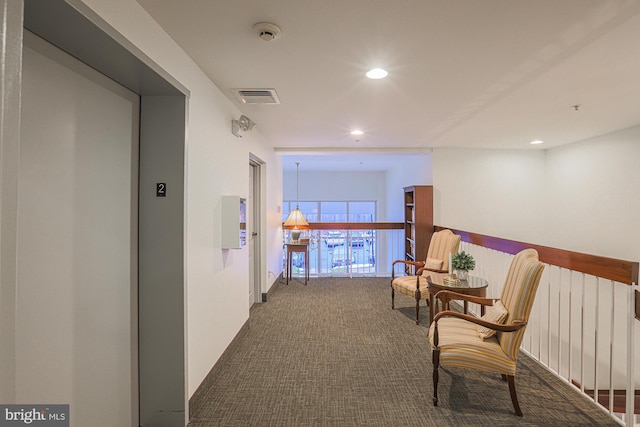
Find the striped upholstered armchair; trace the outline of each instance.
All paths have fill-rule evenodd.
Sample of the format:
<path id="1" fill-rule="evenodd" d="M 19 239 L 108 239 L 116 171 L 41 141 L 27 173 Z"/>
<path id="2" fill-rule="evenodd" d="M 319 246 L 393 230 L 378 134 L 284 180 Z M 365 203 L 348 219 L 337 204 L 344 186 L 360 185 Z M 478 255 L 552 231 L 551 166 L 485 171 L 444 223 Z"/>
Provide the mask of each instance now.
<path id="1" fill-rule="evenodd" d="M 441 300 L 445 309 L 436 315 L 430 327 L 429 337 L 432 348 L 434 400 L 434 407 L 438 402 L 438 366 L 459 367 L 500 374 L 508 383 L 512 402 L 516 415 L 523 416 L 518 403 L 515 386 L 516 365 L 519 348 L 522 341 L 544 265 L 538 259 L 538 253 L 533 249 L 525 249 L 517 254 L 511 263 L 500 299 L 495 301 L 490 299 L 468 296 L 445 290 L 437 293 L 436 297 Z M 464 299 L 485 305 L 491 305 L 485 316 L 479 318 L 449 310 L 449 302 L 453 299 L 457 300 Z"/>
<path id="2" fill-rule="evenodd" d="M 395 299 L 395 291 L 408 296 L 415 298 L 416 304 L 416 324 L 419 324 L 419 304 L 421 299 L 428 300 L 429 296 L 426 275 L 430 272 L 447 273 L 449 268 L 449 256 L 458 252 L 461 236 L 455 234 L 450 230 L 446 229 L 433 233 L 427 253 L 427 258 L 423 261 L 418 261 L 398 260 L 393 262 L 392 267 L 391 290 L 391 305 L 393 310 Z M 415 275 L 395 277 L 394 267 L 398 263 L 414 266 Z"/>

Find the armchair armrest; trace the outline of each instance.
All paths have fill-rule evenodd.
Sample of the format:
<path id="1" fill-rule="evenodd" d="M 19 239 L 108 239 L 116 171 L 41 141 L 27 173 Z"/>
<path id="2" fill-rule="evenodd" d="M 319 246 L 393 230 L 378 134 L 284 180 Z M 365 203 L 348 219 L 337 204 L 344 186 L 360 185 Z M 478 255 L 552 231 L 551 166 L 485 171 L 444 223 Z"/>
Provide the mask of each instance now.
<path id="1" fill-rule="evenodd" d="M 424 266 L 424 261 L 417 261 L 401 260 L 397 260 L 392 262 L 392 281 L 394 277 L 395 279 L 395 268 L 394 268 L 397 263 L 402 263 L 406 265 L 411 265 L 419 268 L 423 266 Z"/>
<path id="2" fill-rule="evenodd" d="M 434 334 L 434 347 L 438 347 L 439 342 L 438 321 L 443 317 L 456 317 L 490 329 L 502 332 L 514 332 L 521 329 L 527 325 L 527 321 L 515 320 L 510 324 L 499 324 L 487 321 L 483 319 L 470 315 L 449 310 L 439 312 L 435 315 L 433 320 Z"/>
<path id="3" fill-rule="evenodd" d="M 451 317 L 456 317 L 497 331 L 504 332 L 514 332 L 522 328 L 527 325 L 526 321 L 515 320 L 510 324 L 500 324 L 487 321 L 481 318 L 470 315 L 449 310 L 445 310 L 436 314 L 433 321 L 437 323 L 440 318 L 448 316 Z"/>

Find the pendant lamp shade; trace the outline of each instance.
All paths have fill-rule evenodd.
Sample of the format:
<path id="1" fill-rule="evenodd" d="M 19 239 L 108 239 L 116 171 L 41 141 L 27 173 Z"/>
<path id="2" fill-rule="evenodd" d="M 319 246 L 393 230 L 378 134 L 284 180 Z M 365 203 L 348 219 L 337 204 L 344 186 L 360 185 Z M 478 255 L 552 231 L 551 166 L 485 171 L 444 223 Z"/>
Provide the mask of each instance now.
<path id="1" fill-rule="evenodd" d="M 283 225 L 285 229 L 310 229 L 309 225 L 299 208 L 296 207 L 296 209 L 291 211 L 289 215 Z"/>

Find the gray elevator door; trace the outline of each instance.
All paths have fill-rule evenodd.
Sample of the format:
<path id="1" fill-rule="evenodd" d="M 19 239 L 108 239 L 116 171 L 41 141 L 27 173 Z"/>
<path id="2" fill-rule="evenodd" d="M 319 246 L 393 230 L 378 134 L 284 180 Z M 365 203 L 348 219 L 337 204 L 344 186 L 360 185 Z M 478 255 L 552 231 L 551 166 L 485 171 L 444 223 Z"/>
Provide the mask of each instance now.
<path id="1" fill-rule="evenodd" d="M 71 425 L 112 426 L 138 425 L 137 320 L 137 217 L 139 97 L 25 30 L 18 202 L 18 281 L 16 361 L 17 401 L 25 403 L 70 403 Z"/>

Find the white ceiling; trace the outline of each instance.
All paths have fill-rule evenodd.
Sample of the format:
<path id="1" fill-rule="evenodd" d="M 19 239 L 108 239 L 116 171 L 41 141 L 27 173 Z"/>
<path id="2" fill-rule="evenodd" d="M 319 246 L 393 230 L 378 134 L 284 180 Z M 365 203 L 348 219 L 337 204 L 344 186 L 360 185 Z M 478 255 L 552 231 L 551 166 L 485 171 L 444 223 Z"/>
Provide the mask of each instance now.
<path id="1" fill-rule="evenodd" d="M 352 150 L 363 156 L 370 151 L 427 152 L 436 147 L 543 149 L 593 137 L 640 124 L 640 0 L 233 0 L 137 0 L 244 114 L 254 121 L 262 134 L 283 154 L 334 154 Z M 232 88 L 276 88 L 281 105 L 242 105 L 231 92 Z M 251 26 L 264 21 L 276 24 L 282 29 L 282 37 L 269 43 L 259 39 Z M 376 66 L 386 68 L 390 74 L 385 80 L 368 80 L 363 73 Z M 355 127 L 365 132 L 358 142 L 348 134 Z M 545 144 L 533 147 L 528 142 L 540 138 Z"/>

